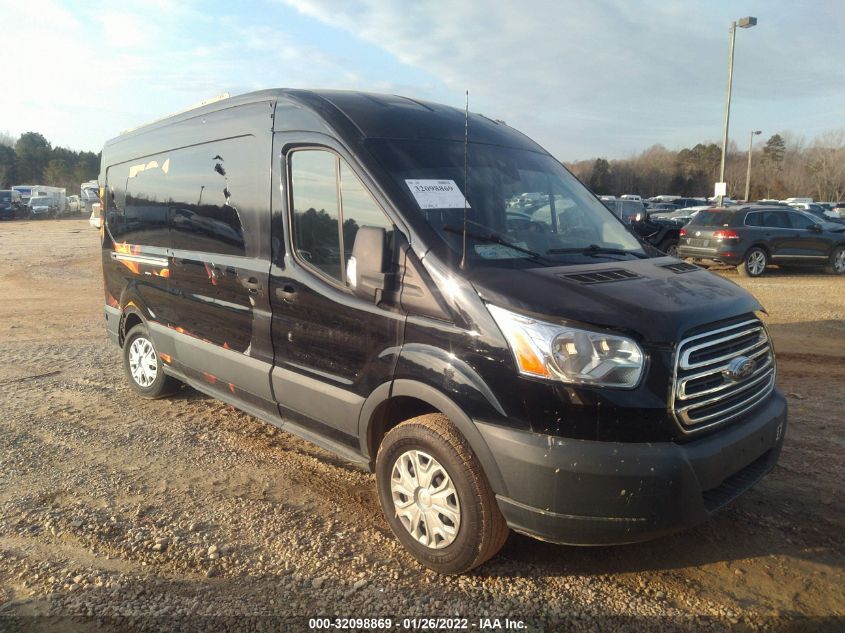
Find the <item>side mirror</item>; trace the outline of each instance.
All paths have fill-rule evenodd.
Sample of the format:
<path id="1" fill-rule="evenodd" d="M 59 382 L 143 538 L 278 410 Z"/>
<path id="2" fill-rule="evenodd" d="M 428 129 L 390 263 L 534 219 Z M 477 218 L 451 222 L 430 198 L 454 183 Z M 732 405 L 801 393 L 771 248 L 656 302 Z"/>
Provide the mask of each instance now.
<path id="1" fill-rule="evenodd" d="M 360 298 L 378 303 L 381 299 L 382 294 L 392 280 L 393 275 L 390 270 L 390 260 L 387 242 L 386 231 L 382 228 L 364 226 L 358 229 L 355 237 L 352 254 L 347 264 L 347 277 L 354 294 Z"/>
<path id="2" fill-rule="evenodd" d="M 814 224 L 811 224 L 808 228 L 809 231 L 818 233 L 823 231 L 822 230 L 822 226 L 819 224 Z"/>

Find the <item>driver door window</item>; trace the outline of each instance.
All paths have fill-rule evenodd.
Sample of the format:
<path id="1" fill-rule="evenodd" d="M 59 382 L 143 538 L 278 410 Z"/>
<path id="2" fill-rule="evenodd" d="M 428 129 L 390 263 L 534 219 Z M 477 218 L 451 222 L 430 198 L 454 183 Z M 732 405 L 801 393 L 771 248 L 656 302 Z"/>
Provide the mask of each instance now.
<path id="1" fill-rule="evenodd" d="M 385 228 L 391 244 L 392 224 L 344 159 L 329 151 L 308 149 L 294 151 L 289 158 L 292 198 L 291 226 L 294 251 L 297 258 L 307 266 L 336 282 L 347 285 L 346 264 L 351 256 L 356 234 L 362 226 Z"/>

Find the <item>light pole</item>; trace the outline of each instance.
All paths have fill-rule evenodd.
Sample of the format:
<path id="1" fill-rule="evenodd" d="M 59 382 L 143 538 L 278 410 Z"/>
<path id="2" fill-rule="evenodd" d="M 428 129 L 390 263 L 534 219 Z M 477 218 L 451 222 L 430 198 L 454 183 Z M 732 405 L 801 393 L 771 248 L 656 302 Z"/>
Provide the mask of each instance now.
<path id="1" fill-rule="evenodd" d="M 748 16 L 731 22 L 730 33 L 730 43 L 728 67 L 727 93 L 726 97 L 724 123 L 723 138 L 721 153 L 720 184 L 725 182 L 726 153 L 728 141 L 728 136 L 732 82 L 732 75 L 736 28 L 751 28 L 757 24 L 757 18 Z M 718 206 L 723 205 L 724 194 L 718 195 Z"/>
<path id="2" fill-rule="evenodd" d="M 744 199 L 746 203 L 749 201 L 750 191 L 750 185 L 751 169 L 752 157 L 753 139 L 755 135 L 759 135 L 763 132 L 760 129 L 755 131 L 751 131 L 750 136 L 748 155 L 746 180 L 745 195 Z"/>

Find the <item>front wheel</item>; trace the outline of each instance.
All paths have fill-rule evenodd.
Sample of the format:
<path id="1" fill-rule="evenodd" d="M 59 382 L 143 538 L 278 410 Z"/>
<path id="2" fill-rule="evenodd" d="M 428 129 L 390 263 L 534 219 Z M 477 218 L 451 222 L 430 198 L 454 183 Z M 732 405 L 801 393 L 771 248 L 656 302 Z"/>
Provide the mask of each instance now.
<path id="1" fill-rule="evenodd" d="M 380 501 L 386 518 L 395 536 L 420 563 L 436 572 L 459 575 L 480 565 L 496 554 L 507 539 L 509 528 L 500 512 L 493 493 L 476 457 L 465 439 L 447 417 L 441 414 L 427 414 L 404 422 L 392 429 L 383 439 L 376 461 L 376 477 Z"/>
<path id="2" fill-rule="evenodd" d="M 144 398 L 155 399 L 165 397 L 174 393 L 179 389 L 180 384 L 178 380 L 165 374 L 162 366 L 162 362 L 154 346 L 146 326 L 142 324 L 138 324 L 130 330 L 125 339 L 123 350 L 123 359 L 124 369 L 132 389 Z"/>
<path id="3" fill-rule="evenodd" d="M 737 268 L 740 275 L 746 277 L 758 277 L 763 274 L 768 264 L 768 257 L 766 253 L 762 248 L 754 247 L 747 252 L 743 261 Z"/>
<path id="4" fill-rule="evenodd" d="M 826 267 L 826 272 L 833 274 L 845 274 L 845 246 L 837 246 L 832 253 L 829 262 Z"/>

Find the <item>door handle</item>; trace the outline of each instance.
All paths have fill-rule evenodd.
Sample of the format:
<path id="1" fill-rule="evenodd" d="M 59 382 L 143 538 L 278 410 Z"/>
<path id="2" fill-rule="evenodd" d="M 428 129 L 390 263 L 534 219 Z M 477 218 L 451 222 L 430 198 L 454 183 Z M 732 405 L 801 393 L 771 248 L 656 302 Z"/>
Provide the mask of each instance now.
<path id="1" fill-rule="evenodd" d="M 291 284 L 287 284 L 282 287 L 276 288 L 275 293 L 278 298 L 283 301 L 289 303 L 293 302 L 296 298 L 296 290 Z"/>
<path id="2" fill-rule="evenodd" d="M 256 277 L 249 277 L 249 278 L 241 280 L 241 283 L 249 292 L 254 294 L 259 292 L 261 289 L 261 285 L 259 281 Z"/>

